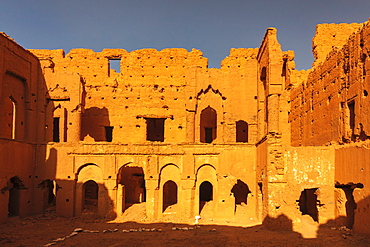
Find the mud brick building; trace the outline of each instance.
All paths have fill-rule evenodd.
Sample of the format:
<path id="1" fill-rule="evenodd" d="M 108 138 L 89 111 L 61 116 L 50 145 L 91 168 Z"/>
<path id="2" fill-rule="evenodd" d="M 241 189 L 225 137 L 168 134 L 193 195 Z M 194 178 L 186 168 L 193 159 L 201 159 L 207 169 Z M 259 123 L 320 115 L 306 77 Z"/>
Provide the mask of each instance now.
<path id="1" fill-rule="evenodd" d="M 74 49 L 67 54 L 62 50 L 25 50 L 3 32 L 0 37 L 0 221 L 5 222 L 10 216 L 23 216 L 40 213 L 50 205 L 56 204 L 57 213 L 64 216 L 78 216 L 89 211 L 110 218 L 120 217 L 129 207 L 144 205 L 148 219 L 193 219 L 195 215 L 217 219 L 246 219 L 284 227 L 289 222 L 298 230 L 306 216 L 320 225 L 334 220 L 360 233 L 370 235 L 370 177 L 369 152 L 370 120 L 370 22 L 359 24 L 318 24 L 313 42 L 314 63 L 311 70 L 295 70 L 294 51 L 282 51 L 274 28 L 268 28 L 259 48 L 231 49 L 229 56 L 222 61 L 220 69 L 208 67 L 207 60 L 199 50 L 171 49 L 145 49 L 129 52 L 122 49 L 105 49 L 99 53 L 88 49 Z M 111 64 L 119 62 L 119 71 L 112 69 Z"/>

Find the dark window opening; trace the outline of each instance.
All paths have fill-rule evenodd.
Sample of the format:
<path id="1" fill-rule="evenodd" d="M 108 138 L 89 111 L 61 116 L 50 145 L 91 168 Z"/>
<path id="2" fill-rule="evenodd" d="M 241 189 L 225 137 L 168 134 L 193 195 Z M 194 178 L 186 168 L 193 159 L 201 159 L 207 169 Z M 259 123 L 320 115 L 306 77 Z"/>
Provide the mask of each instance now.
<path id="1" fill-rule="evenodd" d="M 163 118 L 146 118 L 147 130 L 147 136 L 146 140 L 151 141 L 158 141 L 163 142 L 164 140 L 164 125 L 165 119 Z"/>
<path id="2" fill-rule="evenodd" d="M 85 212 L 92 212 L 96 213 L 98 210 L 98 190 L 99 192 L 98 184 L 94 181 L 90 180 L 83 184 L 83 197 L 84 195 L 83 201 L 84 203 L 83 208 Z"/>
<path id="3" fill-rule="evenodd" d="M 267 68 L 265 67 L 263 67 L 261 71 L 260 78 L 260 79 L 263 84 L 264 89 L 266 92 L 267 84 L 267 80 L 266 82 L 267 78 Z"/>
<path id="4" fill-rule="evenodd" d="M 120 65 L 121 59 L 109 59 L 109 69 L 113 69 L 114 70 L 118 73 L 120 73 Z"/>
<path id="5" fill-rule="evenodd" d="M 352 101 L 348 103 L 349 119 L 349 126 L 352 132 L 352 136 L 353 136 L 355 127 L 355 103 L 356 102 Z"/>
<path id="6" fill-rule="evenodd" d="M 248 142 L 248 123 L 247 123 L 244 121 L 241 120 L 236 122 L 236 142 Z"/>
<path id="7" fill-rule="evenodd" d="M 3 132 L 3 137 L 11 139 L 15 139 L 15 135 L 16 117 L 16 104 L 12 97 L 9 97 L 4 99 L 4 111 L 3 120 L 5 124 Z"/>
<path id="8" fill-rule="evenodd" d="M 206 203 L 213 200 L 213 187 L 211 183 L 207 181 L 204 181 L 200 186 L 200 191 L 199 198 L 200 204 L 199 209 L 199 213 L 201 212 Z"/>
<path id="9" fill-rule="evenodd" d="M 208 106 L 208 107 L 203 110 L 202 111 L 200 115 L 200 142 L 205 143 L 212 143 L 217 137 L 217 115 L 216 111 L 212 108 Z"/>
<path id="10" fill-rule="evenodd" d="M 126 209 L 134 204 L 140 203 L 146 201 L 146 193 L 144 173 L 143 168 L 138 167 L 123 166 L 118 175 L 118 183 L 123 185 L 123 189 L 122 208 L 123 206 L 122 213 Z"/>
<path id="11" fill-rule="evenodd" d="M 297 201 L 302 215 L 310 215 L 314 221 L 318 222 L 318 211 L 317 206 L 319 203 L 318 199 L 317 201 L 317 196 L 316 194 L 317 188 L 312 188 L 314 189 L 306 189 L 303 191 L 301 193 L 299 200 Z"/>
<path id="12" fill-rule="evenodd" d="M 170 180 L 163 185 L 163 213 L 168 208 L 170 209 L 172 205 L 173 205 L 177 204 L 178 200 L 178 188 L 176 183 Z"/>
<path id="13" fill-rule="evenodd" d="M 53 120 L 53 142 L 60 142 L 60 119 L 59 117 L 55 117 Z"/>
<path id="14" fill-rule="evenodd" d="M 105 135 L 107 143 L 108 142 L 112 142 L 113 138 L 113 131 L 114 127 L 112 126 L 104 126 L 105 130 Z"/>

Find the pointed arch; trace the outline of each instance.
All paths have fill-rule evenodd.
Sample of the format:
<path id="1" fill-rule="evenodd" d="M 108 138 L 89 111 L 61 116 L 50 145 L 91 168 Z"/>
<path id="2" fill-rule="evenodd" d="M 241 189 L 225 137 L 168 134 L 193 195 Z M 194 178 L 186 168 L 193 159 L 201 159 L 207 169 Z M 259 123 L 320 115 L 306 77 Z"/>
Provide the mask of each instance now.
<path id="1" fill-rule="evenodd" d="M 217 111 L 209 106 L 207 107 L 201 111 L 200 118 L 200 142 L 207 143 L 212 143 L 217 137 Z"/>

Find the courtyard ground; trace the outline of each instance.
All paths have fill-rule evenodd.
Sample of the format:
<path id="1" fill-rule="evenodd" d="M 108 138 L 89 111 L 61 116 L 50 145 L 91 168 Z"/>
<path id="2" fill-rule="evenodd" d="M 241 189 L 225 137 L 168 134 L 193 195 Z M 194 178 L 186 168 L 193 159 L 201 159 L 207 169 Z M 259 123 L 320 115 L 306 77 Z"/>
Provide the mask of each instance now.
<path id="1" fill-rule="evenodd" d="M 201 225 L 197 228 L 190 224 L 184 224 L 169 222 L 158 222 L 152 223 L 127 221 L 129 222 L 109 222 L 92 215 L 87 215 L 77 218 L 58 217 L 52 210 L 41 215 L 22 218 L 11 218 L 9 222 L 0 225 L 0 246 L 81 246 L 98 247 L 109 246 L 115 247 L 124 246 L 200 246 L 204 247 L 209 246 L 330 246 L 370 246 L 370 240 L 364 237 L 355 234 L 343 228 L 331 226 L 320 226 L 316 238 L 309 239 L 303 238 L 301 234 L 287 230 L 270 230 L 261 225 L 246 227 L 209 224 Z"/>

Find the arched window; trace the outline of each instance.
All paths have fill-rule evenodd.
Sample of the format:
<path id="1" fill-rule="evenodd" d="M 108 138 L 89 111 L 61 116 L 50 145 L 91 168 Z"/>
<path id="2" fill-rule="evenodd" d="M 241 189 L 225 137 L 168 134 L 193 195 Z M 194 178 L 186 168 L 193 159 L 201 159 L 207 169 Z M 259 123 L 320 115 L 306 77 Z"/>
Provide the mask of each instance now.
<path id="1" fill-rule="evenodd" d="M 15 99 L 14 101 L 12 97 L 9 97 L 4 99 L 4 119 L 3 117 L 4 125 L 4 130 L 3 136 L 6 138 L 12 139 L 16 139 L 16 104 Z"/>
<path id="2" fill-rule="evenodd" d="M 208 106 L 208 107 L 203 110 L 202 111 L 200 115 L 200 142 L 207 143 L 212 143 L 212 141 L 216 139 L 217 135 L 217 115 L 216 111 L 212 108 Z"/>
<path id="3" fill-rule="evenodd" d="M 248 142 L 248 123 L 242 120 L 236 122 L 236 142 Z"/>

